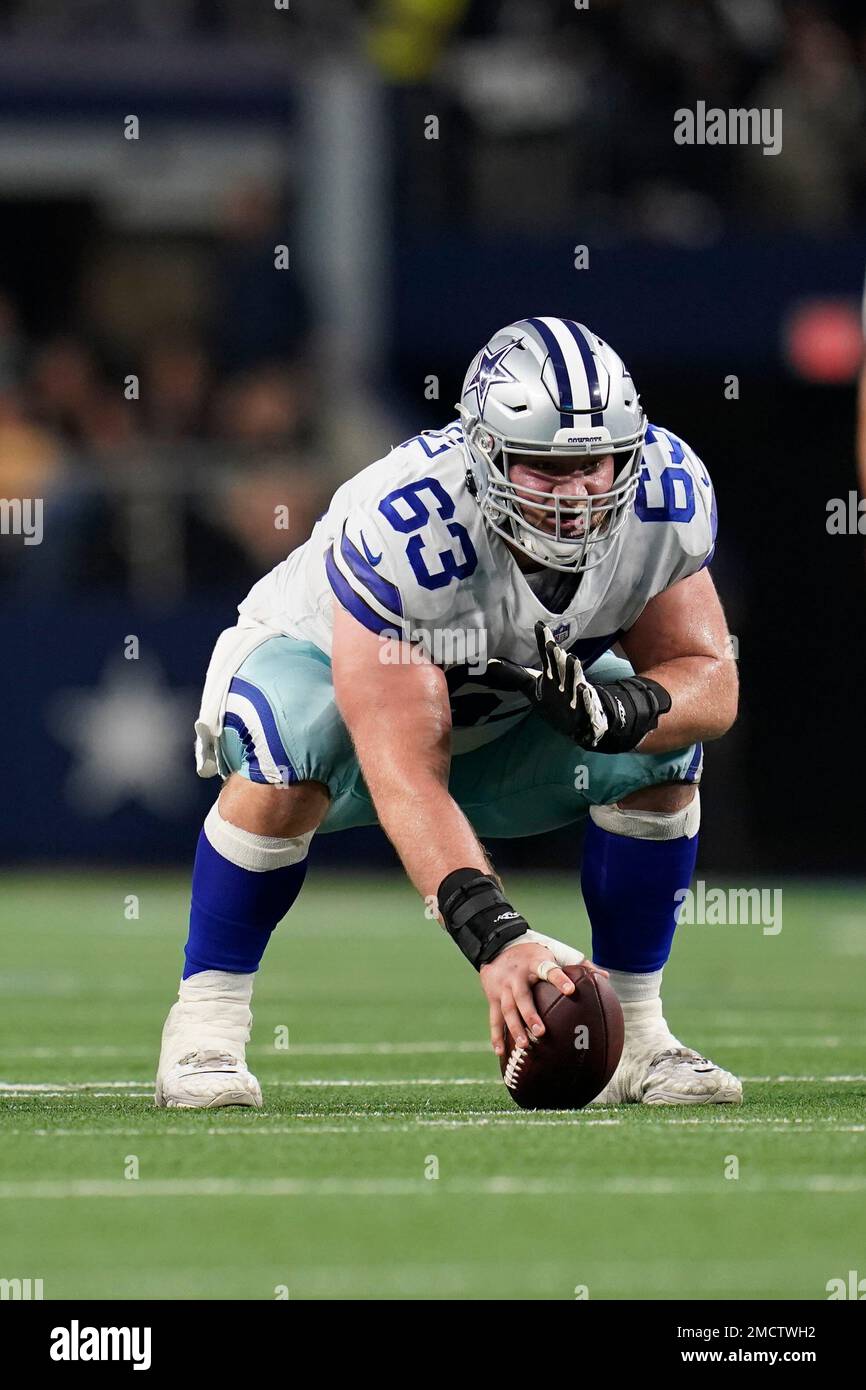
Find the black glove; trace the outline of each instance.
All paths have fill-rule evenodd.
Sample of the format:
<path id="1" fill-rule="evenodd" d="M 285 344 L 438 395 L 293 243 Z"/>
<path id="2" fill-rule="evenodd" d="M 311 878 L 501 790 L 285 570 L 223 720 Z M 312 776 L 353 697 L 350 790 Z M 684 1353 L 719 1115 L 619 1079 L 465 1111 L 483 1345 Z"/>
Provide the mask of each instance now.
<path id="1" fill-rule="evenodd" d="M 587 682 L 580 661 L 557 644 L 549 627 L 539 620 L 535 628 L 541 663 L 541 674 L 510 661 L 491 658 L 484 675 L 473 679 L 494 689 L 521 691 L 552 726 L 582 747 L 599 752 L 615 754 L 633 750 L 649 732 L 657 727 L 659 716 L 671 709 L 671 696 L 657 681 L 637 676 L 595 686 Z"/>

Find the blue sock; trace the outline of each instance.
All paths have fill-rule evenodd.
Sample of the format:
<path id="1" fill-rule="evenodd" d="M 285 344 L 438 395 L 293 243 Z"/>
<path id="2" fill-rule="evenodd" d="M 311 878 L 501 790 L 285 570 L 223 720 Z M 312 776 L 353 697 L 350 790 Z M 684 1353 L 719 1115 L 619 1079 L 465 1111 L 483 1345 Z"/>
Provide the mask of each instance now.
<path id="1" fill-rule="evenodd" d="M 631 973 L 647 973 L 661 970 L 670 954 L 681 898 L 675 896 L 679 890 L 688 888 L 694 871 L 699 835 L 669 839 L 646 839 L 613 833 L 590 820 L 585 835 L 581 879 L 583 895 L 592 930 L 592 960 L 601 967 Z"/>
<path id="2" fill-rule="evenodd" d="M 273 930 L 290 909 L 302 888 L 307 864 L 305 842 L 272 840 L 270 845 L 291 847 L 280 854 L 260 847 L 269 845 L 265 837 L 249 835 L 216 818 L 212 812 L 200 834 L 194 865 L 189 930 L 183 979 L 207 969 L 250 975 L 257 970 Z M 260 862 L 264 854 L 270 860 L 294 856 L 296 861 L 254 871 L 227 858 L 211 842 L 206 831 L 209 827 L 216 839 L 236 857 Z"/>

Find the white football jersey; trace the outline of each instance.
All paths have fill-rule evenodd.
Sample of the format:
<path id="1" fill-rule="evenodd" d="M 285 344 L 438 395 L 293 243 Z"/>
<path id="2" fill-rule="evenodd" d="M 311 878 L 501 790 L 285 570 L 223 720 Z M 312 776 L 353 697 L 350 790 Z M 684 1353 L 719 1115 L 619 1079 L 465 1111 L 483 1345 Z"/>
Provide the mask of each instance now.
<path id="1" fill-rule="evenodd" d="M 559 642 L 589 667 L 632 626 L 652 597 L 709 563 L 715 543 L 716 513 L 712 486 L 703 464 L 683 441 L 660 427 L 648 426 L 638 492 L 619 544 L 600 565 L 581 574 L 577 587 L 563 590 L 563 576 L 548 570 L 540 576 L 523 574 L 504 541 L 489 530 L 468 487 L 459 421 L 442 430 L 425 432 L 400 445 L 341 486 L 307 541 L 256 584 L 238 609 L 242 615 L 331 652 L 334 603 L 339 602 L 368 629 L 422 643 L 437 664 L 452 672 L 452 711 L 458 752 L 502 734 L 527 708 L 523 696 L 490 692 L 461 679 L 464 666 L 477 673 L 487 658 L 507 658 L 530 667 L 539 664 L 534 629 L 539 618 L 549 624 Z"/>

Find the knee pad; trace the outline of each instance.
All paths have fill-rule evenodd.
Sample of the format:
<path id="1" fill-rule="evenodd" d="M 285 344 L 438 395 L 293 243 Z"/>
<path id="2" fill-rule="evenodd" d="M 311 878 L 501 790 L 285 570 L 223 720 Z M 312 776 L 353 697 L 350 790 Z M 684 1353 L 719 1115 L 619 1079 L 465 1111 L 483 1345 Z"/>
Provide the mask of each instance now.
<path id="1" fill-rule="evenodd" d="M 655 812 L 604 805 L 592 806 L 589 813 L 593 822 L 608 832 L 629 838 L 660 841 L 674 840 L 684 837 L 692 839 L 697 833 L 700 825 L 700 793 L 696 787 L 693 799 L 686 807 L 674 812 Z"/>
<path id="2" fill-rule="evenodd" d="M 204 822 L 204 832 L 211 846 L 224 858 L 238 867 L 253 872 L 276 870 L 301 861 L 306 857 L 314 831 L 310 831 L 298 836 L 281 838 L 254 834 L 232 824 L 221 816 L 217 801 L 211 808 Z"/>

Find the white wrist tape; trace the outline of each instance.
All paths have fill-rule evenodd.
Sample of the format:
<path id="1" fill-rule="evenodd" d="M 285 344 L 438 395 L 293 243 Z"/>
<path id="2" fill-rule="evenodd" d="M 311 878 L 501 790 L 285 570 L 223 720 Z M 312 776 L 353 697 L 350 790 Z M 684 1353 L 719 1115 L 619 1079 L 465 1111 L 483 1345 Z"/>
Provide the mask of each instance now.
<path id="1" fill-rule="evenodd" d="M 558 966 L 577 965 L 585 960 L 584 954 L 572 946 L 529 929 L 519 937 L 508 943 L 500 954 L 517 945 L 536 944 L 546 947 Z"/>

